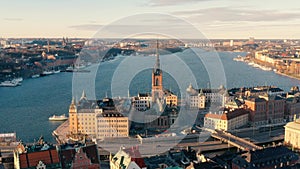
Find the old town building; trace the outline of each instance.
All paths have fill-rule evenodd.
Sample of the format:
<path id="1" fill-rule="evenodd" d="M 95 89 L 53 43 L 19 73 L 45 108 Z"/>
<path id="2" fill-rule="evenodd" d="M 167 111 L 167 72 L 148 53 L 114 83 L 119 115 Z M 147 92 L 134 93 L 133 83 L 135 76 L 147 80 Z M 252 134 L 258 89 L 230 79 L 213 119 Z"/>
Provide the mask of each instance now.
<path id="1" fill-rule="evenodd" d="M 223 105 L 228 101 L 232 100 L 232 98 L 228 93 L 224 86 L 220 86 L 220 88 L 218 89 L 196 89 L 190 84 L 188 88 L 186 90 L 186 103 L 188 107 L 193 108 L 203 109 L 209 106 L 210 104 Z"/>
<path id="2" fill-rule="evenodd" d="M 226 109 L 226 110 L 218 112 L 212 113 L 207 113 L 204 118 L 204 127 L 207 128 L 215 130 L 215 129 L 222 130 L 226 131 L 231 130 L 242 127 L 242 126 L 246 126 L 249 121 L 249 113 L 247 110 L 243 109 L 236 109 L 231 111 Z"/>
<path id="3" fill-rule="evenodd" d="M 294 121 L 290 122 L 285 125 L 285 132 L 284 143 L 287 145 L 292 147 L 296 149 L 300 149 L 300 119 L 296 119 L 296 114 L 294 118 Z"/>
<path id="4" fill-rule="evenodd" d="M 97 101 L 92 101 L 87 99 L 83 91 L 83 94 L 78 103 L 75 103 L 74 98 L 71 104 L 69 110 L 69 130 L 71 135 L 82 134 L 86 134 L 93 138 L 100 139 L 114 137 L 128 137 L 129 133 L 129 122 L 128 117 L 126 117 L 117 111 L 113 105 L 109 106 L 99 106 Z M 111 99 L 106 98 L 101 101 L 106 103 L 110 102 L 113 104 Z"/>
<path id="5" fill-rule="evenodd" d="M 250 111 L 250 120 L 254 125 L 258 125 L 272 123 L 276 123 L 281 122 L 283 121 L 285 105 L 285 100 L 282 98 L 278 96 L 266 94 L 262 95 L 258 96 L 260 97 L 248 97 L 248 98 L 244 100 L 247 107 Z"/>

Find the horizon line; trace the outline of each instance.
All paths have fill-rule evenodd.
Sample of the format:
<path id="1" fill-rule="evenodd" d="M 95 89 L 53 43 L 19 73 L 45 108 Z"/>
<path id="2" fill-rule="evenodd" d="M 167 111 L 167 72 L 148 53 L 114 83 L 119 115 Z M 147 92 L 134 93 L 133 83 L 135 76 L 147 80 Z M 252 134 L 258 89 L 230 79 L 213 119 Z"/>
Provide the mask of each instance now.
<path id="1" fill-rule="evenodd" d="M 7 39 L 60 39 L 64 38 L 73 39 L 80 39 L 84 40 L 97 39 L 109 39 L 118 40 L 122 39 L 135 40 L 157 40 L 157 37 L 149 38 L 128 38 L 108 37 L 104 38 L 88 37 L 73 37 L 64 36 L 60 37 L 0 37 L 0 40 Z M 160 38 L 158 39 L 165 40 L 249 40 L 249 39 L 251 36 L 247 38 L 204 38 L 200 39 L 188 38 L 174 39 L 176 38 Z M 255 38 L 254 36 L 254 40 L 300 40 L 300 38 Z"/>

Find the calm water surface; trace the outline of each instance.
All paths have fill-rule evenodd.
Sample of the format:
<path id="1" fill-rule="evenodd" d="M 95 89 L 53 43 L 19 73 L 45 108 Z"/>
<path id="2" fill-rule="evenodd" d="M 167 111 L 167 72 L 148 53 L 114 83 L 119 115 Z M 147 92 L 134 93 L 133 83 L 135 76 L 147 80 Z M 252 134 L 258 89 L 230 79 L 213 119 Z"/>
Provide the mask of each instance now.
<path id="1" fill-rule="evenodd" d="M 72 98 L 72 86 L 73 74 L 65 72 L 35 79 L 27 79 L 23 81 L 22 86 L 14 88 L 0 88 L 0 133 L 5 132 L 16 132 L 18 138 L 26 142 L 31 142 L 43 135 L 45 139 L 54 142 L 51 132 L 59 126 L 62 122 L 52 122 L 48 121 L 48 117 L 54 114 L 67 114 L 69 105 Z M 290 78 L 284 76 L 278 75 L 271 71 L 264 71 L 247 65 L 246 63 L 233 61 L 232 59 L 241 53 L 220 52 L 219 55 L 224 67 L 226 77 L 226 81 L 219 82 L 229 88 L 235 87 L 263 85 L 275 85 L 287 91 L 293 86 L 300 84 L 300 81 Z M 73 90 L 77 99 L 80 97 L 83 88 L 86 92 L 88 97 L 93 95 L 91 88 L 95 88 L 97 98 L 100 99 L 106 95 L 111 96 L 111 87 L 110 83 L 114 72 L 117 66 L 122 63 L 125 57 L 120 57 L 115 60 L 106 62 L 101 64 L 96 74 L 94 86 L 90 86 L 84 81 L 77 85 L 78 90 Z M 190 68 L 193 72 L 196 78 L 199 87 L 206 87 L 210 85 L 207 71 L 199 58 L 189 49 L 175 55 L 165 55 L 161 56 L 161 63 L 162 67 L 172 66 L 173 57 L 178 57 L 184 61 Z M 151 87 L 151 69 L 147 69 L 137 74 L 130 83 L 130 95 L 135 95 L 139 92 L 149 92 Z M 180 93 L 179 87 L 173 77 L 164 72 L 164 87 L 170 89 L 176 93 Z M 205 52 L 195 48 L 194 51 L 202 56 L 207 57 L 206 64 L 210 64 L 214 65 L 216 62 L 214 57 L 210 57 L 211 52 Z M 152 67 L 155 61 L 155 57 L 141 57 L 133 56 L 137 59 L 148 64 Z M 89 69 L 97 69 L 97 66 L 93 66 Z M 177 67 L 179 76 L 181 69 Z M 89 74 L 81 75 L 89 78 Z M 187 77 L 179 77 L 182 81 Z M 222 69 L 220 66 L 215 69 Z M 125 82 L 120 80 L 120 84 Z M 187 86 L 190 82 L 186 81 Z M 135 65 L 128 65 L 130 67 Z M 128 91 L 128 89 L 123 90 Z"/>

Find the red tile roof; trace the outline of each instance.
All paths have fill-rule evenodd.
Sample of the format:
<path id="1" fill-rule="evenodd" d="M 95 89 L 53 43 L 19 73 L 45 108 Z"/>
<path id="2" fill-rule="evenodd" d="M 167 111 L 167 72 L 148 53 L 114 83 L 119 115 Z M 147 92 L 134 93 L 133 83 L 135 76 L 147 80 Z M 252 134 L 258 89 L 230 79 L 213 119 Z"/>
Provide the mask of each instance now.
<path id="1" fill-rule="evenodd" d="M 227 113 L 223 112 L 223 114 L 215 114 L 209 113 L 205 115 L 205 117 L 210 118 L 225 120 L 229 120 L 237 117 L 240 116 L 250 113 L 247 110 L 243 109 L 236 109 L 232 111 L 228 111 Z"/>
<path id="2" fill-rule="evenodd" d="M 60 162 L 59 158 L 58 153 L 55 148 L 50 150 L 36 152 L 26 153 L 20 154 L 20 166 L 21 168 L 25 168 L 34 167 L 38 165 L 39 161 L 41 161 L 46 165 L 59 163 Z"/>

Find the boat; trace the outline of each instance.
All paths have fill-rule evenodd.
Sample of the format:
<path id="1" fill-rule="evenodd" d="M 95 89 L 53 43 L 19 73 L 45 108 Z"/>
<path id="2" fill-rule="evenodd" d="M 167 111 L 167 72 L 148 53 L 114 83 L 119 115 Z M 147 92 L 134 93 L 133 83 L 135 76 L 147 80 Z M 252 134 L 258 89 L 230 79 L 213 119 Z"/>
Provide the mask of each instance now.
<path id="1" fill-rule="evenodd" d="M 13 81 L 19 83 L 23 81 L 23 78 L 21 77 L 17 78 L 16 78 L 11 81 Z"/>
<path id="2" fill-rule="evenodd" d="M 235 61 L 239 61 L 243 62 L 245 58 L 240 55 L 239 55 L 235 58 L 232 59 Z"/>
<path id="3" fill-rule="evenodd" d="M 64 121 L 68 119 L 69 118 L 64 115 L 66 114 L 64 114 L 59 116 L 55 115 L 54 115 L 50 117 L 49 118 L 50 121 Z"/>
<path id="4" fill-rule="evenodd" d="M 53 70 L 52 72 L 55 74 L 62 72 L 59 70 Z"/>
<path id="5" fill-rule="evenodd" d="M 87 67 L 83 64 L 76 64 L 74 67 L 77 69 L 83 69 Z"/>
<path id="6" fill-rule="evenodd" d="M 5 82 L 1 82 L 0 85 L 2 87 L 15 87 L 21 85 L 21 83 L 16 81 L 3 81 Z"/>
<path id="7" fill-rule="evenodd" d="M 55 74 L 51 71 L 43 71 L 41 75 L 40 73 L 40 76 L 45 76 Z"/>
<path id="8" fill-rule="evenodd" d="M 40 74 L 34 74 L 36 75 L 32 75 L 31 78 L 36 78 L 40 77 Z"/>
<path id="9" fill-rule="evenodd" d="M 83 69 L 81 68 L 76 68 L 75 66 L 75 68 L 71 66 L 67 68 L 66 71 L 67 72 L 90 72 L 90 70 Z"/>
<path id="10" fill-rule="evenodd" d="M 72 66 L 68 66 L 70 67 L 67 67 L 66 72 L 73 72 L 74 68 Z"/>

